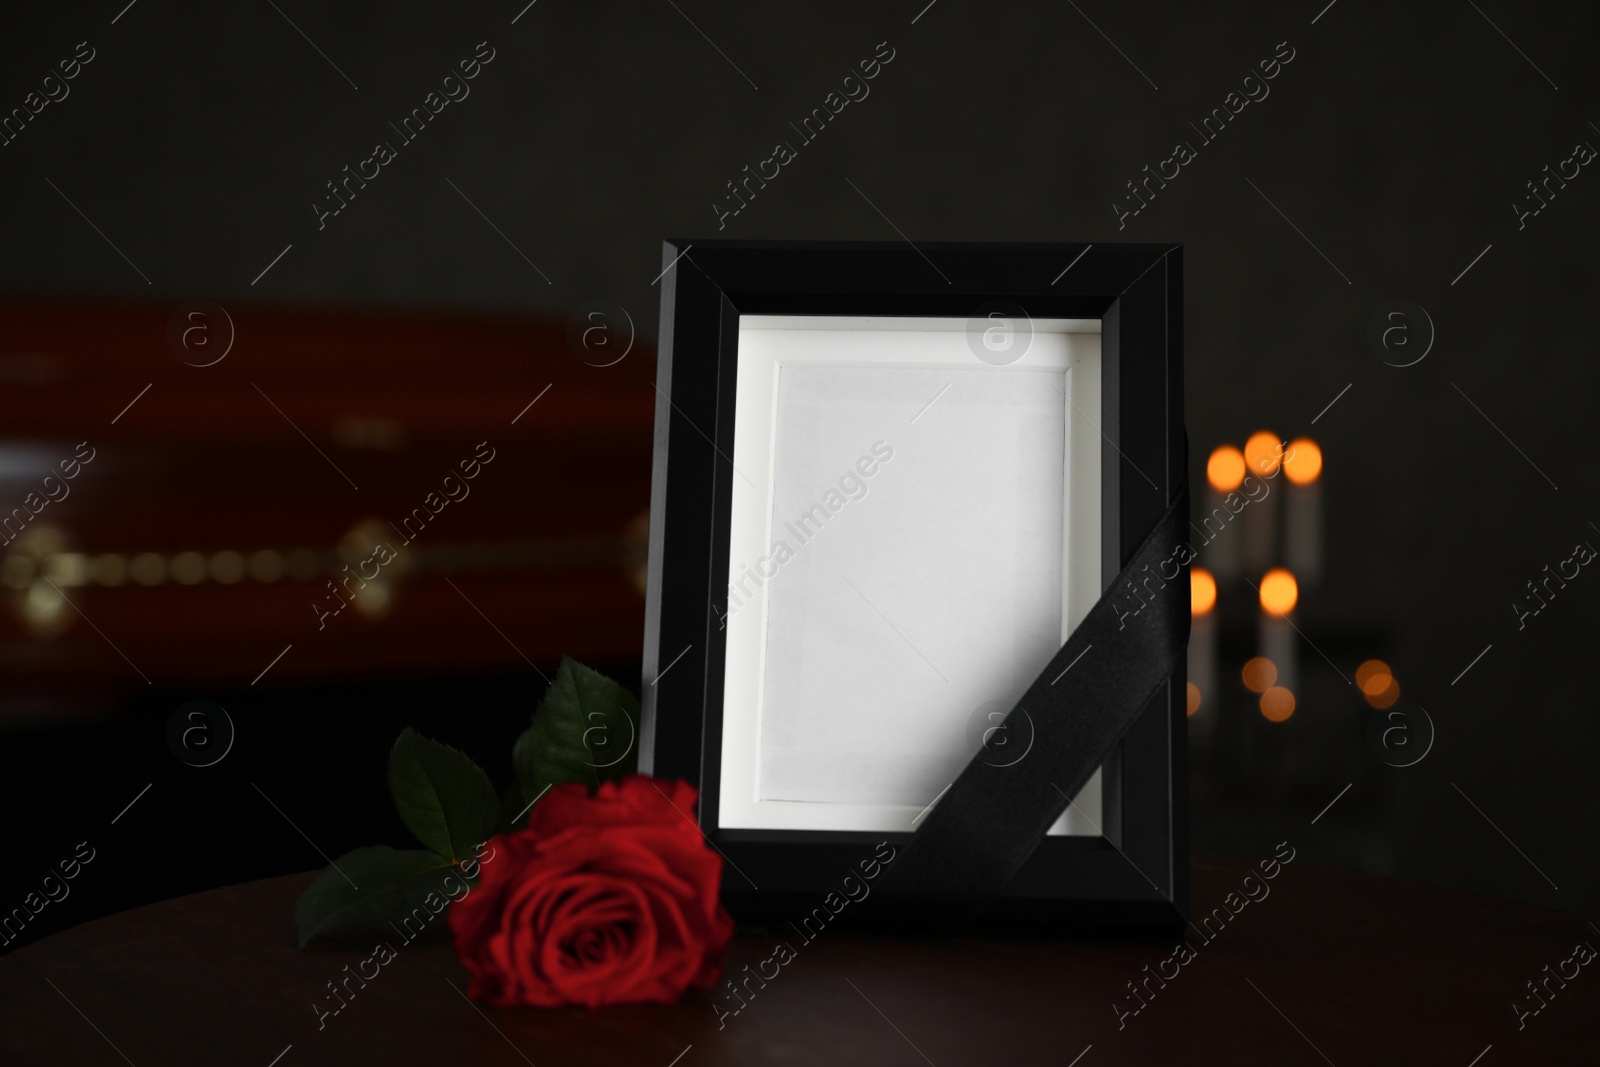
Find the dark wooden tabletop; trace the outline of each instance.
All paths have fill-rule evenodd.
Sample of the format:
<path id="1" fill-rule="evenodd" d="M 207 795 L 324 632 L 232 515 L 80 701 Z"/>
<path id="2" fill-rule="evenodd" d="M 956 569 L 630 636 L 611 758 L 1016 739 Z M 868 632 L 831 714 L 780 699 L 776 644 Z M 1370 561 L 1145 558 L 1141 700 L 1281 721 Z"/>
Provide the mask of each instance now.
<path id="1" fill-rule="evenodd" d="M 354 949 L 296 950 L 291 907 L 312 874 L 287 876 L 166 901 L 81 925 L 0 958 L 0 1064 L 175 1065 L 440 1064 L 635 1067 L 737 1065 L 911 1065 L 1304 1064 L 1443 1064 L 1457 1067 L 1600 1062 L 1600 967 L 1574 960 L 1577 945 L 1600 946 L 1600 932 L 1582 917 L 1406 882 L 1291 863 L 1273 881 L 1240 887 L 1253 865 L 1243 860 L 1196 856 L 1192 869 L 1195 920 L 1231 898 L 1238 913 L 1189 933 L 1186 963 L 1172 962 L 1172 942 L 923 937 L 912 939 L 823 933 L 809 944 L 791 936 L 797 955 L 737 1013 L 721 1019 L 706 993 L 675 1005 L 586 1010 L 501 1009 L 470 1003 L 449 941 L 414 942 L 320 1027 L 314 1003 L 327 1002 L 327 983 L 371 953 Z M 773 937 L 741 932 L 727 959 L 730 974 L 771 955 Z"/>

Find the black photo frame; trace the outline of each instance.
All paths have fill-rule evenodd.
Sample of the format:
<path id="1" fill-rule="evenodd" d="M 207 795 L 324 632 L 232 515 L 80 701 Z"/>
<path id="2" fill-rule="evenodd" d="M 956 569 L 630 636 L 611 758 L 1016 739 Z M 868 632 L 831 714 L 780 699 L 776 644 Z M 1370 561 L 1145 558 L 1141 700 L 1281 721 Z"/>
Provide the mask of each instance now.
<path id="1" fill-rule="evenodd" d="M 1100 404 L 1095 427 L 1108 446 L 1100 449 L 1101 581 L 1109 584 L 1184 485 L 1186 460 L 1182 367 L 1181 249 L 1172 245 L 783 243 L 673 240 L 664 245 L 641 715 L 640 772 L 689 781 L 699 787 L 701 831 L 725 859 L 722 897 L 736 918 L 772 922 L 808 912 L 886 843 L 891 849 L 909 839 L 908 833 L 728 828 L 718 824 L 726 635 L 721 625 L 727 594 L 729 518 L 740 318 L 753 315 L 981 318 L 989 307 L 1015 307 L 1033 319 L 1100 320 Z M 1182 665 L 1104 762 L 1100 836 L 1047 837 L 982 916 L 987 922 L 1064 930 L 1169 932 L 1183 926 L 1188 906 L 1186 723 Z"/>

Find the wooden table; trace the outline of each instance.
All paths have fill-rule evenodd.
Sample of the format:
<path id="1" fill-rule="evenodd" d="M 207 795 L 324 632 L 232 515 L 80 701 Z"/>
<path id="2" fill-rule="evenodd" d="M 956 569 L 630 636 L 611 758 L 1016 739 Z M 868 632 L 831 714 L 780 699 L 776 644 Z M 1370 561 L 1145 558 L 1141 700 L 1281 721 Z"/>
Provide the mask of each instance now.
<path id="1" fill-rule="evenodd" d="M 722 1028 L 706 994 L 675 1005 L 585 1011 L 483 1008 L 464 998 L 465 974 L 447 941 L 412 943 L 319 1031 L 313 1004 L 364 950 L 296 950 L 291 905 L 312 874 L 281 877 L 167 901 L 78 926 L 0 959 L 0 1064 L 115 1065 L 430 1064 L 656 1067 L 732 1064 L 960 1065 L 1253 1064 L 1293 1065 L 1593 1063 L 1600 1059 L 1600 963 L 1582 967 L 1563 989 L 1552 975 L 1580 941 L 1600 948 L 1600 932 L 1581 917 L 1407 882 L 1317 868 L 1300 859 L 1281 870 L 1266 896 L 1189 940 L 1195 958 L 1163 967 L 1175 946 L 1161 942 L 837 936 L 824 932 Z M 1251 865 L 1241 860 L 1196 856 L 1193 869 L 1195 919 L 1238 890 Z M 773 938 L 742 932 L 729 955 L 730 973 L 770 955 Z M 1164 988 L 1151 979 L 1144 1009 L 1120 1019 L 1113 1002 L 1137 1006 L 1126 984 L 1177 967 Z M 1510 1004 L 1520 996 L 1532 1008 L 1527 981 L 1549 981 L 1546 1008 L 1519 1023 Z"/>

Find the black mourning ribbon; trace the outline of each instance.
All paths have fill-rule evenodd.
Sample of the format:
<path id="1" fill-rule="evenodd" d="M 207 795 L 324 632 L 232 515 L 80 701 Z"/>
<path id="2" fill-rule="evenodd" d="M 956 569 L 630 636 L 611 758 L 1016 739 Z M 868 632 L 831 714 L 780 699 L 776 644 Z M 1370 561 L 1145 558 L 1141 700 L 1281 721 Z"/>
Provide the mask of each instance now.
<path id="1" fill-rule="evenodd" d="M 1002 729 L 1017 725 L 1023 709 L 1032 724 L 1032 746 L 1025 757 L 1002 766 L 992 750 L 980 749 L 891 862 L 858 919 L 876 928 L 933 929 L 953 927 L 971 918 L 997 896 L 1043 841 L 1048 831 L 1146 707 L 1159 695 L 1185 654 L 1190 622 L 1187 537 L 1188 498 L 1186 482 L 1110 586 L 1012 709 Z"/>

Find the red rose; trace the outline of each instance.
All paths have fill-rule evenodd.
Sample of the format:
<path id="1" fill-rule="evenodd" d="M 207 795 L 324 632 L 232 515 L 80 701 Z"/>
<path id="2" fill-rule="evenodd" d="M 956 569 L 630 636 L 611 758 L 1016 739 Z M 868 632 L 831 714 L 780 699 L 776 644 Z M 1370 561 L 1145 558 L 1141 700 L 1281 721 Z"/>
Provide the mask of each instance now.
<path id="1" fill-rule="evenodd" d="M 533 810 L 527 828 L 494 839 L 477 885 L 448 910 L 459 960 L 472 972 L 469 994 L 498 1004 L 552 1006 L 676 1001 L 687 988 L 710 989 L 721 976 L 721 957 L 733 934 L 733 921 L 717 899 L 722 861 L 707 845 L 691 813 L 697 796 L 693 786 L 635 775 L 618 782 L 604 782 L 593 796 L 579 783 L 554 785 Z"/>

